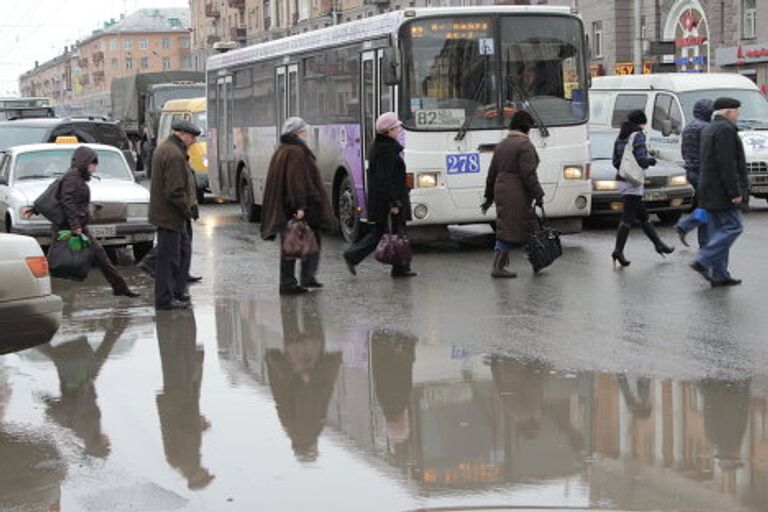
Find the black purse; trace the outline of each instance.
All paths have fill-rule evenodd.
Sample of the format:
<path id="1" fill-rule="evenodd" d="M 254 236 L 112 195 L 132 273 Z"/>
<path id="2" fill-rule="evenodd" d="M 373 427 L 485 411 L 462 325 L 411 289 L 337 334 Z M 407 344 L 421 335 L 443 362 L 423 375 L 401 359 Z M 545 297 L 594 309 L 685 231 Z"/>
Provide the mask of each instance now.
<path id="1" fill-rule="evenodd" d="M 46 188 L 46 189 L 34 202 L 34 208 L 47 219 L 56 227 L 64 226 L 67 220 L 59 198 L 62 178 L 58 178 Z"/>
<path id="2" fill-rule="evenodd" d="M 534 208 L 533 214 L 536 220 L 536 227 L 530 235 L 526 244 L 526 253 L 535 273 L 539 272 L 550 265 L 563 254 L 560 238 L 560 232 L 550 227 L 546 221 L 546 215 L 542 206 L 541 208 L 542 214 L 541 218 L 537 215 Z"/>

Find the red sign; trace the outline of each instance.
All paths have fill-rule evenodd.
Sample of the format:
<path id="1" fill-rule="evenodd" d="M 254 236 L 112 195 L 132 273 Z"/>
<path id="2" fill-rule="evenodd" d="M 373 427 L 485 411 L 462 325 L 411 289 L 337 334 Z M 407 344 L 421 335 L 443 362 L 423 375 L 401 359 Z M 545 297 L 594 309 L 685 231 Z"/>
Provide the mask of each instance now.
<path id="1" fill-rule="evenodd" d="M 707 41 L 706 37 L 696 36 L 690 36 L 686 37 L 682 37 L 676 38 L 676 47 L 679 48 L 694 47 L 702 45 Z"/>

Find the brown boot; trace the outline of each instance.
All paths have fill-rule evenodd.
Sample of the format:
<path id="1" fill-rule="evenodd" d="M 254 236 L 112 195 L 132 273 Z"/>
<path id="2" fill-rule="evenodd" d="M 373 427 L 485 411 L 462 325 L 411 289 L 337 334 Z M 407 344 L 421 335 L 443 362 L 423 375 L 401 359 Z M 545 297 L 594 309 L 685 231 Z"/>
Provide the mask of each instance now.
<path id="1" fill-rule="evenodd" d="M 516 278 L 518 274 L 511 272 L 507 271 L 505 267 L 508 263 L 508 252 L 496 251 L 493 265 L 493 269 L 491 275 L 495 278 Z"/>

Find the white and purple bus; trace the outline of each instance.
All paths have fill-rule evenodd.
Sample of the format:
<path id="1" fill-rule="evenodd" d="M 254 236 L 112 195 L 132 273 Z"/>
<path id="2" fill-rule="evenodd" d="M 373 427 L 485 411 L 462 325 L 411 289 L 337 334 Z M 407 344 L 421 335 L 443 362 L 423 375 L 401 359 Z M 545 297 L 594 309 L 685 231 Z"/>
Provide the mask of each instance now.
<path id="1" fill-rule="evenodd" d="M 414 9 L 392 12 L 235 50 L 209 58 L 207 65 L 210 179 L 213 193 L 240 202 L 245 219 L 257 221 L 268 164 L 277 142 L 284 119 L 299 115 L 311 125 L 310 142 L 333 201 L 343 237 L 351 241 L 361 236 L 366 218 L 366 153 L 374 137 L 374 124 L 379 113 L 396 110 L 405 128 L 405 158 L 412 186 L 413 225 L 440 227 L 458 224 L 489 223 L 494 211 L 485 216 L 480 212 L 488 167 L 496 144 L 505 136 L 510 116 L 518 109 L 527 109 L 539 125 L 530 135 L 540 155 L 539 178 L 545 191 L 546 212 L 565 231 L 578 231 L 591 206 L 587 130 L 589 81 L 583 23 L 569 8 L 541 6 L 494 6 L 484 7 Z"/>

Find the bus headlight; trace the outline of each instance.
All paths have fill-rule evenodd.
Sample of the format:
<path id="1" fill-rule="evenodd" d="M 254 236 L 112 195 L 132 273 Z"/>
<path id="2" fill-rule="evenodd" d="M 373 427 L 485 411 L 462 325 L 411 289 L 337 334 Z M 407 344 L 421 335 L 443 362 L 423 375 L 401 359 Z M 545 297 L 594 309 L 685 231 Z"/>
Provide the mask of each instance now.
<path id="1" fill-rule="evenodd" d="M 615 191 L 619 189 L 619 182 L 612 180 L 597 180 L 593 182 L 593 189 L 596 191 Z"/>
<path id="2" fill-rule="evenodd" d="M 685 175 L 675 175 L 677 176 L 672 176 L 668 178 L 668 185 L 671 186 L 685 186 L 689 183 Z"/>
<path id="3" fill-rule="evenodd" d="M 417 188 L 433 188 L 437 186 L 438 182 L 438 177 L 437 173 L 420 173 L 417 177 Z"/>
<path id="4" fill-rule="evenodd" d="M 563 175 L 565 179 L 570 180 L 578 180 L 583 179 L 585 175 L 584 170 L 582 166 L 573 165 L 569 165 L 564 167 L 563 171 Z"/>

